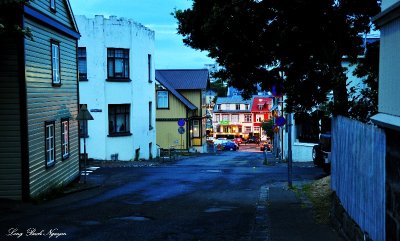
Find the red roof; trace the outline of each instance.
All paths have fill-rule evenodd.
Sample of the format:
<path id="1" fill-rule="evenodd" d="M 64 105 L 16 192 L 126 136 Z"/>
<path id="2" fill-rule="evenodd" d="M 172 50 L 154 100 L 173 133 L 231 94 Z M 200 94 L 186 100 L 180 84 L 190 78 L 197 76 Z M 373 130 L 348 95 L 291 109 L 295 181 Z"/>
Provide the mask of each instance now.
<path id="1" fill-rule="evenodd" d="M 270 112 L 270 108 L 269 105 L 272 105 L 272 98 L 268 97 L 254 97 L 253 99 L 252 110 L 250 111 L 255 112 Z M 263 107 L 263 109 L 261 110 L 259 109 L 259 105 L 262 105 Z"/>

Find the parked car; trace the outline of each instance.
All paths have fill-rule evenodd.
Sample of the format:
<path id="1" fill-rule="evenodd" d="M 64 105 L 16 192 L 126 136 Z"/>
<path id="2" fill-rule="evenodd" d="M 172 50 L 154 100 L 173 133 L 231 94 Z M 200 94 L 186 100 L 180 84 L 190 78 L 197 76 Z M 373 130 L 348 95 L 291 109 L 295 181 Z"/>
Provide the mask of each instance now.
<path id="1" fill-rule="evenodd" d="M 238 138 L 234 138 L 234 142 L 239 145 L 242 144 L 243 140 L 241 137 L 236 137 Z"/>
<path id="2" fill-rule="evenodd" d="M 223 143 L 222 142 L 223 150 L 228 150 L 235 151 L 239 149 L 239 147 L 235 142 L 231 141 L 227 140 L 229 141 L 227 141 Z"/>
<path id="3" fill-rule="evenodd" d="M 254 136 L 250 137 L 244 142 L 247 143 L 259 143 L 259 138 L 258 138 Z"/>
<path id="4" fill-rule="evenodd" d="M 270 142 L 264 141 L 260 143 L 260 151 L 266 151 L 264 150 L 268 151 L 271 151 L 272 149 L 272 144 Z"/>
<path id="5" fill-rule="evenodd" d="M 319 143 L 313 147 L 312 151 L 312 155 L 313 161 L 315 166 L 322 167 L 323 169 L 326 173 L 330 173 L 331 165 L 331 133 L 326 133 L 324 134 L 320 134 L 319 141 Z"/>

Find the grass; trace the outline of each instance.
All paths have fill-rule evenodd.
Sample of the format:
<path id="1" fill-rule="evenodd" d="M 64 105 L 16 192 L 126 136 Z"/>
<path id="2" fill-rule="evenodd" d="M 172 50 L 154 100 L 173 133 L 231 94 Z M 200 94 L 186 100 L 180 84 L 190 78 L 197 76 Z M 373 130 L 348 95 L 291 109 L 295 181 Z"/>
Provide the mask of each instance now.
<path id="1" fill-rule="evenodd" d="M 309 184 L 304 185 L 301 190 L 307 197 L 311 202 L 313 206 L 315 213 L 316 222 L 325 224 L 329 223 L 330 210 L 332 205 L 332 191 L 330 187 L 330 176 L 326 177 L 322 178 L 313 182 Z"/>

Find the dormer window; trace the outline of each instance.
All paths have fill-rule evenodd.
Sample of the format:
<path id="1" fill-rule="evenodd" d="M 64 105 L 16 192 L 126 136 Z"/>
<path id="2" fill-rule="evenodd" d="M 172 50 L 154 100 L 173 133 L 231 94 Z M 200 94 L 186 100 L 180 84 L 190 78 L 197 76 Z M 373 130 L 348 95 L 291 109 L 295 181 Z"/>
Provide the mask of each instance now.
<path id="1" fill-rule="evenodd" d="M 259 104 L 258 106 L 258 110 L 263 110 L 264 105 L 263 104 Z"/>

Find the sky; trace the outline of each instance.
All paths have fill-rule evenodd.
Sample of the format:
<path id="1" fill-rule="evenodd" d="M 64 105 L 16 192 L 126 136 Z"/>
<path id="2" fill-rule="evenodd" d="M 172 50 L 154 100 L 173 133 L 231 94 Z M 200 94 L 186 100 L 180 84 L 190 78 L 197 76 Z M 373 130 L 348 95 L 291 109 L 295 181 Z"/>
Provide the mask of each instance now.
<path id="1" fill-rule="evenodd" d="M 213 64 L 215 61 L 207 56 L 207 52 L 198 51 L 184 45 L 182 41 L 183 37 L 177 34 L 177 20 L 171 14 L 175 9 L 185 9 L 190 8 L 192 4 L 192 0 L 120 0 L 116 1 L 104 0 L 70 0 L 72 10 L 75 15 L 84 15 L 89 18 L 94 18 L 95 15 L 102 15 L 107 18 L 110 16 L 122 17 L 133 20 L 146 26 L 155 32 L 155 65 L 156 69 L 193 69 L 204 68 L 206 64 Z"/>

